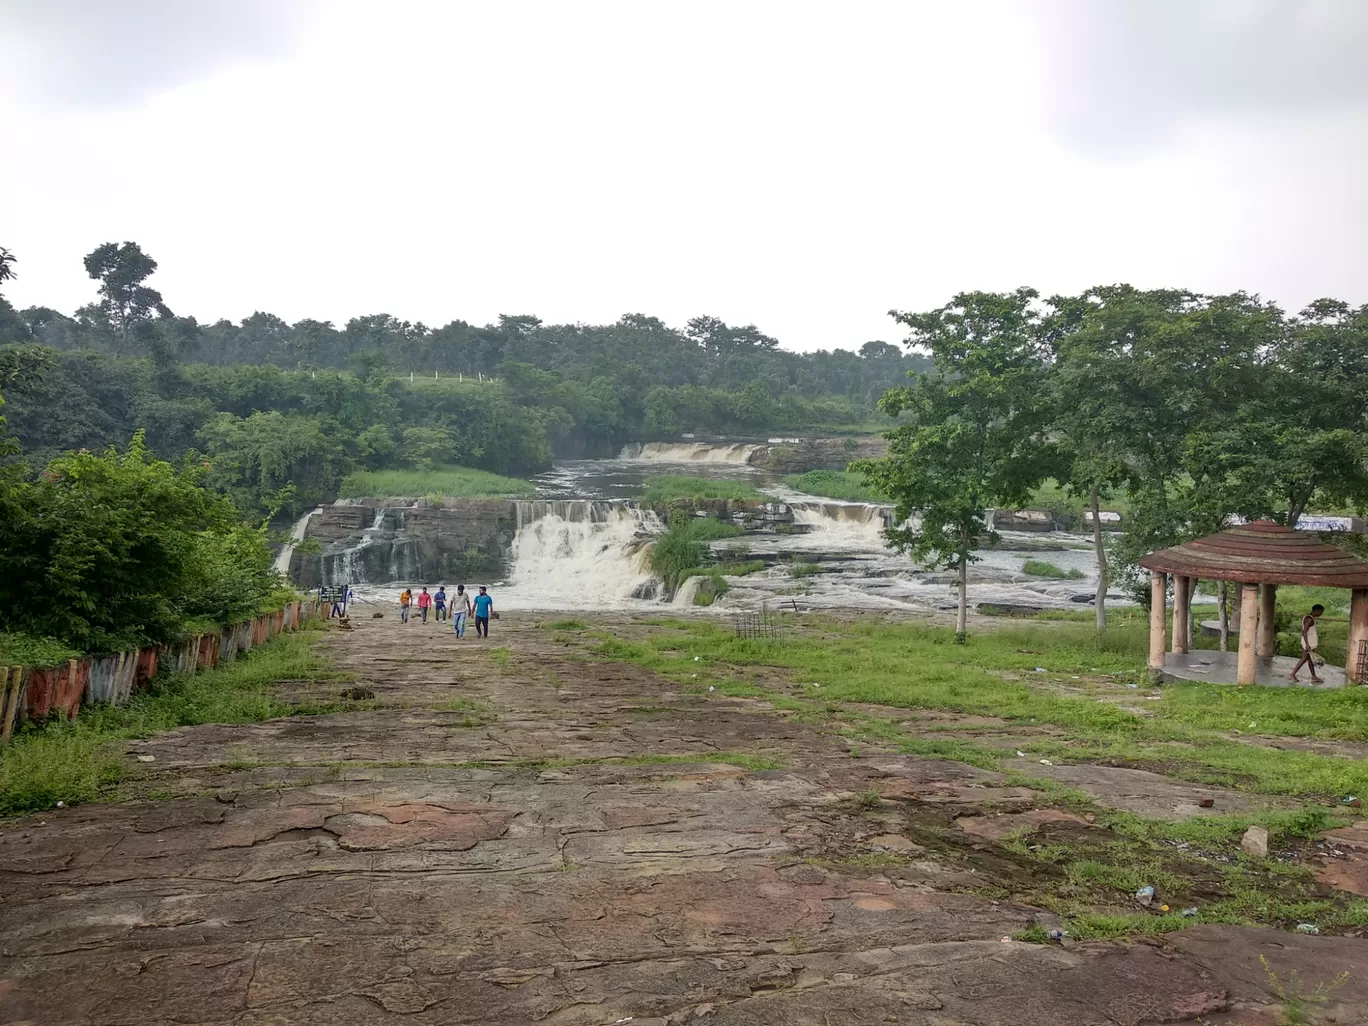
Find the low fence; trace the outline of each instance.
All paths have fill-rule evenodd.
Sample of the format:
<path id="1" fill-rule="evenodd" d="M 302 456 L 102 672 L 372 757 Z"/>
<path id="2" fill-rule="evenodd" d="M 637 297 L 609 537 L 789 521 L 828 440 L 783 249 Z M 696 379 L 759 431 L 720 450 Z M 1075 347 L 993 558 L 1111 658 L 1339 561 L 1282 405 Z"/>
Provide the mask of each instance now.
<path id="1" fill-rule="evenodd" d="M 220 633 L 196 636 L 178 645 L 151 646 L 115 654 L 71 660 L 62 665 L 38 668 L 0 667 L 0 734 L 7 740 L 18 723 L 55 714 L 75 719 L 83 705 L 120 704 L 147 685 L 162 667 L 190 674 L 234 661 L 238 655 L 280 633 L 296 631 L 306 614 L 305 602 L 293 602 L 282 609 L 223 629 Z"/>

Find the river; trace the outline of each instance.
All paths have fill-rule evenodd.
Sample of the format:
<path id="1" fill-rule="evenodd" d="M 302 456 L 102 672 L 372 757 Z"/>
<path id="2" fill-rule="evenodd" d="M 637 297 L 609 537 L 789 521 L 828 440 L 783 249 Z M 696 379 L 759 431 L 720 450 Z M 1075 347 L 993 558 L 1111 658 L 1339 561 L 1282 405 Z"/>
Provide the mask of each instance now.
<path id="1" fill-rule="evenodd" d="M 683 443 L 627 447 L 617 459 L 558 461 L 552 469 L 534 479 L 541 499 L 518 502 L 518 521 L 506 573 L 497 580 L 459 582 L 489 585 L 499 610 L 690 610 L 698 581 L 690 582 L 670 601 L 663 600 L 648 567 L 651 539 L 664 529 L 656 515 L 631 503 L 649 476 L 679 474 L 745 481 L 790 506 L 798 533 L 754 532 L 713 544 L 732 561 L 764 559 L 766 570 L 728 580 L 731 590 L 710 608 L 712 612 L 793 606 L 800 610 L 847 609 L 924 611 L 955 608 L 952 574 L 920 569 L 885 546 L 881 534 L 888 508 L 874 504 L 844 503 L 796 492 L 778 475 L 748 465 L 750 446 Z M 994 603 L 1080 609 L 1096 588 L 1096 567 L 1088 538 L 1061 532 L 1002 532 L 999 546 L 978 553 L 969 575 L 970 604 Z M 373 583 L 352 581 L 363 602 L 393 603 L 403 583 L 439 583 L 387 580 Z M 1070 581 L 1026 576 L 1022 563 L 1034 557 L 1083 575 Z M 339 570 L 359 565 L 354 552 L 337 562 Z M 370 545 L 368 534 L 357 547 Z"/>

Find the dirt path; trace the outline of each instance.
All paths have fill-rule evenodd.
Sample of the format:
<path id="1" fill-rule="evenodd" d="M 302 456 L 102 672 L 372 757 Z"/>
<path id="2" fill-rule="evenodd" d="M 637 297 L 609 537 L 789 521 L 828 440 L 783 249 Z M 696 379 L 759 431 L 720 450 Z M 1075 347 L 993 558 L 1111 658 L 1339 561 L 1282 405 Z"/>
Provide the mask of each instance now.
<path id="1" fill-rule="evenodd" d="M 1002 939 L 1050 919 L 1047 913 L 992 897 L 986 882 L 1010 873 L 979 840 L 1031 809 L 1040 796 L 961 763 L 890 755 L 853 759 L 839 739 L 770 713 L 760 702 L 687 694 L 638 667 L 582 661 L 539 626 L 496 624 L 494 643 L 457 642 L 447 630 L 368 620 L 321 643 L 382 708 L 237 726 L 191 727 L 130 746 L 130 755 L 152 756 L 149 800 L 64 810 L 0 826 L 0 1022 L 120 1024 L 600 1024 L 1001 1026 L 1276 1022 L 1259 955 L 1317 981 L 1348 969 L 1351 982 L 1333 995 L 1340 1010 L 1368 1007 L 1368 941 L 1201 926 L 1158 942 L 1039 945 Z"/>

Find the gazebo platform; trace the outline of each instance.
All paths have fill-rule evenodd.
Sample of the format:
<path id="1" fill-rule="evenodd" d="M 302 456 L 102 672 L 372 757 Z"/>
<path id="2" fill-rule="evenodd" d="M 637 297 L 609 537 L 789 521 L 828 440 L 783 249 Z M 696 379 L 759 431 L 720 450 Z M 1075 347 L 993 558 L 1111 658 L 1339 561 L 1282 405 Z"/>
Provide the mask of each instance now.
<path id="1" fill-rule="evenodd" d="M 1237 677 L 1238 653 L 1205 650 L 1166 654 L 1161 677 L 1168 682 L 1201 682 L 1235 684 Z M 1344 688 L 1347 683 L 1345 669 L 1327 664 L 1316 669 L 1324 684 L 1312 685 L 1305 667 L 1299 675 L 1301 684 L 1294 684 L 1288 678 L 1297 660 L 1289 656 L 1256 657 L 1256 684 L 1278 687 L 1301 687 L 1321 690 Z"/>

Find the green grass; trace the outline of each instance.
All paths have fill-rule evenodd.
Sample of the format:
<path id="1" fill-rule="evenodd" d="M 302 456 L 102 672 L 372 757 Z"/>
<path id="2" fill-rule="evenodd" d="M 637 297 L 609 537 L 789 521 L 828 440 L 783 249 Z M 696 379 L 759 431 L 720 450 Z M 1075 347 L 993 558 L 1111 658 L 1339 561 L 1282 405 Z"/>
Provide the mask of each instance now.
<path id="1" fill-rule="evenodd" d="M 151 688 L 122 706 L 86 707 L 75 721 L 58 720 L 25 726 L 0 755 L 0 815 L 12 815 L 49 808 L 61 800 L 69 805 L 108 798 L 129 769 L 115 742 L 203 723 L 249 723 L 287 715 L 320 712 L 333 706 L 288 705 L 272 697 L 270 686 L 279 681 L 334 679 L 329 666 L 312 652 L 308 632 L 281 635 L 226 666 L 192 675 L 159 676 Z"/>
<path id="2" fill-rule="evenodd" d="M 1077 569 L 1065 569 L 1046 561 L 1032 559 L 1028 559 L 1023 562 L 1022 571 L 1030 576 L 1055 579 L 1072 580 L 1082 579 L 1085 575 Z"/>
<path id="3" fill-rule="evenodd" d="M 785 483 L 790 487 L 807 494 L 854 502 L 887 502 L 892 500 L 876 488 L 866 484 L 864 475 L 844 471 L 817 470 L 798 475 L 785 476 Z"/>
<path id="4" fill-rule="evenodd" d="M 1052 725 L 1054 733 L 1031 742 L 1029 756 L 1058 762 L 1089 762 L 1154 769 L 1173 777 L 1256 792 L 1334 800 L 1350 795 L 1368 798 L 1368 763 L 1352 758 L 1244 743 L 1233 731 L 1256 732 L 1249 723 L 1283 725 L 1300 736 L 1359 738 L 1368 730 L 1368 695 L 1356 689 L 1319 692 L 1285 689 L 1237 689 L 1229 685 L 1199 684 L 1165 686 L 1160 702 L 1144 703 L 1146 715 L 1092 696 L 1089 691 L 1130 695 L 1124 684 L 1143 681 L 1147 636 L 1142 621 L 1115 626 L 1101 639 L 1085 623 L 1029 623 L 971 634 L 966 645 L 956 646 L 952 629 L 918 625 L 805 623 L 780 645 L 738 638 L 719 624 L 687 623 L 678 630 L 634 642 L 606 637 L 598 648 L 600 656 L 637 662 L 681 681 L 698 672 L 749 666 L 773 666 L 789 670 L 793 679 L 820 684 L 822 700 L 992 716 L 1032 726 Z M 909 734 L 885 723 L 881 740 L 910 753 L 938 755 L 994 769 L 1013 752 L 979 740 Z"/>
<path id="5" fill-rule="evenodd" d="M 693 517 L 682 519 L 671 525 L 667 531 L 656 539 L 651 551 L 650 564 L 653 573 L 664 582 L 671 593 L 694 571 L 703 567 L 709 557 L 708 541 L 740 535 L 744 530 L 735 524 L 710 517 Z"/>
<path id="6" fill-rule="evenodd" d="M 72 649 L 53 639 L 20 633 L 0 633 L 0 667 L 19 665 L 31 667 L 43 667 L 56 665 L 81 656 L 79 651 Z"/>
<path id="7" fill-rule="evenodd" d="M 769 498 L 752 486 L 740 481 L 720 480 L 684 475 L 660 475 L 646 479 L 641 497 L 641 502 L 652 503 L 679 499 L 692 500 L 765 501 Z"/>
<path id="8" fill-rule="evenodd" d="M 1072 495 L 1054 479 L 1048 479 L 1036 489 L 1025 508 L 1070 514 L 1081 519 L 1088 506 L 1087 497 Z M 1124 516 L 1130 509 L 1124 494 L 1118 494 L 1108 498 L 1103 498 L 1099 504 L 1102 511 L 1118 512 Z"/>
<path id="9" fill-rule="evenodd" d="M 535 495 L 535 486 L 527 481 L 503 476 L 478 469 L 455 466 L 443 466 L 430 471 L 413 469 L 361 470 L 350 473 L 341 482 L 339 496 L 345 498 L 382 497 L 445 497 L 468 498 L 527 497 Z"/>
<path id="10" fill-rule="evenodd" d="M 566 619 L 551 622 L 543 625 L 546 628 L 555 631 L 580 631 L 589 629 L 589 625 L 581 621 L 573 619 Z"/>
<path id="11" fill-rule="evenodd" d="M 819 564 L 802 561 L 789 563 L 786 569 L 790 577 L 800 579 L 818 575 L 825 572 Z"/>

